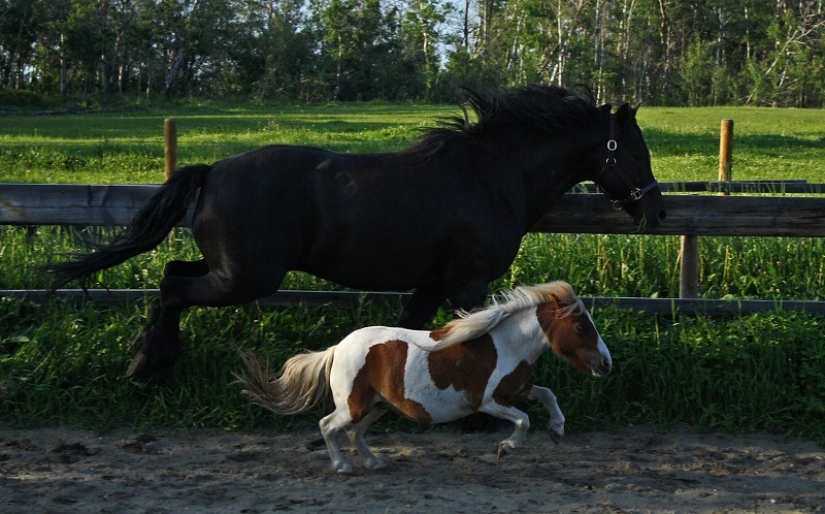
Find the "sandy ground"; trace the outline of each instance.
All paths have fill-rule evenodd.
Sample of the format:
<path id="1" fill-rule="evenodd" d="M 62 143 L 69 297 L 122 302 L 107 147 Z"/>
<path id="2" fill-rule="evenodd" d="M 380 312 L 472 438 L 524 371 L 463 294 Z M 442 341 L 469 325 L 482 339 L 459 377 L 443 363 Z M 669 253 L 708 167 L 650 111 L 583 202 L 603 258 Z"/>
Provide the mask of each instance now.
<path id="1" fill-rule="evenodd" d="M 461 434 L 437 429 L 421 434 L 368 434 L 368 443 L 389 463 L 388 468 L 370 473 L 353 455 L 354 475 L 342 477 L 331 472 L 326 448 L 316 445 L 317 433 L 308 431 L 292 434 L 189 432 L 114 432 L 101 435 L 86 431 L 55 429 L 17 430 L 0 428 L 0 513 L 254 513 L 277 512 L 324 513 L 505 513 L 509 512 L 620 513 L 670 512 L 745 513 L 796 513 L 825 512 L 825 449 L 812 442 L 760 435 L 742 437 L 629 429 L 621 433 L 595 432 L 568 434 L 557 447 L 543 431 L 531 429 L 526 446 L 496 461 L 496 444 L 506 433 Z"/>

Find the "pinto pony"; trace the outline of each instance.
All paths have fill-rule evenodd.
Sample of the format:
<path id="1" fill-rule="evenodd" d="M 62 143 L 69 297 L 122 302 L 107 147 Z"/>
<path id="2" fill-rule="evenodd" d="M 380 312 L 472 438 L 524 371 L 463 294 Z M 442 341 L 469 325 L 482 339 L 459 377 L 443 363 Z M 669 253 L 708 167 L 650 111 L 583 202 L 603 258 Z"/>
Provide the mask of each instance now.
<path id="1" fill-rule="evenodd" d="M 368 427 L 390 409 L 416 422 L 431 424 L 452 421 L 476 412 L 483 412 L 515 423 L 515 431 L 498 445 L 498 457 L 522 445 L 530 423 L 527 415 L 512 405 L 514 399 L 527 399 L 541 402 L 549 411 L 551 436 L 557 444 L 564 431 L 564 417 L 551 390 L 529 383 L 532 365 L 547 347 L 581 370 L 601 377 L 612 369 L 611 357 L 583 303 L 575 295 L 569 283 L 559 281 L 531 287 L 520 287 L 505 293 L 485 310 L 464 314 L 438 331 L 425 331 L 385 327 L 367 327 L 354 331 L 338 344 L 323 351 L 300 354 L 289 359 L 274 378 L 251 355 L 243 355 L 248 374 L 237 377 L 250 401 L 279 414 L 289 415 L 307 411 L 331 393 L 336 409 L 320 421 L 320 429 L 330 454 L 333 468 L 339 473 L 352 473 L 352 466 L 344 460 L 336 436 L 345 430 L 369 469 L 383 468 L 386 464 L 369 450 L 363 436 Z"/>

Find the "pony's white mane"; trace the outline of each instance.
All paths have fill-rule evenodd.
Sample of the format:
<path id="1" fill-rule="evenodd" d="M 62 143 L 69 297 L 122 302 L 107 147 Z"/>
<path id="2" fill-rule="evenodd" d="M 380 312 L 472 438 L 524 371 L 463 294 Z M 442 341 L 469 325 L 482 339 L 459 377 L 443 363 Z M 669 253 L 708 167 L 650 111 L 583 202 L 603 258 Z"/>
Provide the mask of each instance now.
<path id="1" fill-rule="evenodd" d="M 490 331 L 508 317 L 524 309 L 531 308 L 555 299 L 560 305 L 560 316 L 566 316 L 574 312 L 580 312 L 585 309 L 584 305 L 567 282 L 561 281 L 556 281 L 532 286 L 521 286 L 511 290 L 504 291 L 499 295 L 492 298 L 491 304 L 487 309 L 470 312 L 458 311 L 459 318 L 448 323 L 439 333 L 443 334 L 441 339 L 428 350 L 437 351 L 476 338 Z"/>

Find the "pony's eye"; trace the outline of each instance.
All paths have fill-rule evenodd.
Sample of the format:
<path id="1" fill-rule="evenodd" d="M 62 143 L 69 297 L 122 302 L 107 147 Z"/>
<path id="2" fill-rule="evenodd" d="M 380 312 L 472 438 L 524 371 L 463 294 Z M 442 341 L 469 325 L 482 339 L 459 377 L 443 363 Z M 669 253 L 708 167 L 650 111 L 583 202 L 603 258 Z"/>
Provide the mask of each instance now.
<path id="1" fill-rule="evenodd" d="M 582 335 L 586 333 L 587 333 L 587 328 L 584 324 L 578 323 L 575 328 L 577 334 Z"/>

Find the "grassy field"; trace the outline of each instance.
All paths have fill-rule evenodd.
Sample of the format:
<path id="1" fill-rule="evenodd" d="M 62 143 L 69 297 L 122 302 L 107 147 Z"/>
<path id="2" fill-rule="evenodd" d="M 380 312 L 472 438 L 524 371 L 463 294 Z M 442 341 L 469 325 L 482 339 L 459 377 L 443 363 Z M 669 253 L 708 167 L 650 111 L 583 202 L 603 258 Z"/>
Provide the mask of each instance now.
<path id="1" fill-rule="evenodd" d="M 409 104 L 336 104 L 321 106 L 227 106 L 211 105 L 170 107 L 162 111 L 148 111 L 48 116 L 4 116 L 0 137 L 0 182 L 55 183 L 157 183 L 163 181 L 163 118 L 172 117 L 178 119 L 180 164 L 210 162 L 273 142 L 314 145 L 347 152 L 398 150 L 416 138 L 418 129 L 434 125 L 439 117 L 461 113 L 456 107 Z M 825 135 L 822 111 L 737 107 L 691 108 L 642 108 L 638 116 L 654 159 L 654 170 L 660 181 L 717 180 L 720 120 L 734 119 L 734 178 L 742 180 L 767 179 L 805 179 L 812 182 L 825 182 L 821 165 Z"/>
<path id="2" fill-rule="evenodd" d="M 240 369 L 237 349 L 256 349 L 277 364 L 301 349 L 327 347 L 358 326 L 393 323 L 399 307 L 366 301 L 359 309 L 265 309 L 257 307 L 188 310 L 182 321 L 185 357 L 174 371 L 144 382 L 122 376 L 134 351 L 131 341 L 144 324 L 150 308 L 147 301 L 125 308 L 30 303 L 0 300 L 0 422 L 26 426 L 62 423 L 100 428 L 122 425 L 147 426 L 246 428 L 264 426 L 280 430 L 316 421 L 319 411 L 295 418 L 279 418 L 243 403 L 230 374 Z M 783 313 L 729 319 L 653 317 L 607 309 L 594 313 L 596 322 L 615 357 L 616 372 L 602 381 L 583 376 L 549 354 L 539 362 L 534 380 L 555 390 L 573 431 L 633 423 L 664 426 L 683 422 L 700 428 L 736 431 L 764 430 L 825 440 L 824 322 L 821 318 Z M 223 105 L 214 103 L 108 113 L 52 116 L 4 116 L 0 128 L 0 182 L 57 183 L 157 183 L 163 180 L 163 118 L 178 118 L 180 163 L 209 162 L 272 142 L 318 145 L 348 152 L 397 150 L 416 138 L 418 129 L 434 124 L 438 117 L 459 112 L 455 107 L 406 104 L 340 104 L 320 106 Z M 726 117 L 735 121 L 734 179 L 802 179 L 824 183 L 825 129 L 821 111 L 738 108 L 642 108 L 638 115 L 653 156 L 654 171 L 660 181 L 717 179 L 719 122 Z M 556 279 L 569 280 L 581 295 L 678 296 L 678 237 L 530 234 L 511 268 L 492 289 Z M 701 238 L 700 294 L 704 297 L 825 299 L 825 244 L 819 239 L 767 238 Z M 65 253 L 84 249 L 75 234 L 44 226 L 33 234 L 22 228 L 3 227 L 0 243 L 0 289 L 47 287 L 48 281 L 36 267 Z M 107 287 L 156 288 L 164 263 L 172 258 L 195 258 L 198 252 L 184 231 L 176 231 L 170 243 L 106 272 L 101 278 Z M 291 274 L 284 287 L 326 289 L 336 287 L 304 274 Z M 434 326 L 449 318 L 449 313 L 440 312 Z M 532 412 L 539 427 L 544 413 Z"/>

